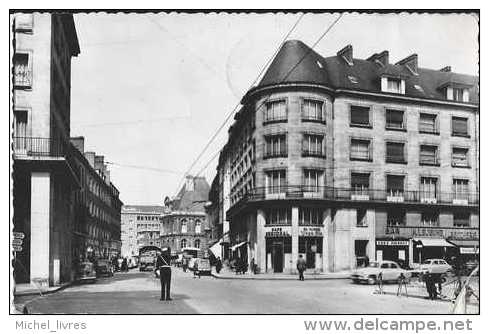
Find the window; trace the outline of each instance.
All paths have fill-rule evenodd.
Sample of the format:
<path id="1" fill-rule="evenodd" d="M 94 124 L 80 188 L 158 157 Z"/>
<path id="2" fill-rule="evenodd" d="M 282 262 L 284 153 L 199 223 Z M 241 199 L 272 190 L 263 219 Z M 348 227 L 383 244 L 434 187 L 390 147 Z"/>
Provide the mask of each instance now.
<path id="1" fill-rule="evenodd" d="M 438 158 L 438 147 L 434 145 L 421 145 L 420 148 L 420 157 L 419 164 L 422 165 L 439 165 Z"/>
<path id="2" fill-rule="evenodd" d="M 269 225 L 291 225 L 291 209 L 281 208 L 277 209 L 270 209 L 267 213 L 267 219 L 266 224 Z"/>
<path id="3" fill-rule="evenodd" d="M 317 208 L 299 208 L 299 225 L 322 225 L 322 210 Z"/>
<path id="4" fill-rule="evenodd" d="M 186 248 L 187 246 L 187 241 L 186 239 L 182 239 L 180 243 L 181 248 Z"/>
<path id="5" fill-rule="evenodd" d="M 21 151 L 27 151 L 27 111 L 23 110 L 14 110 L 14 117 L 15 121 L 14 126 L 14 148 L 16 152 Z"/>
<path id="6" fill-rule="evenodd" d="M 196 248 L 200 248 L 200 245 L 201 243 L 199 239 L 196 239 L 194 242 L 194 247 Z"/>
<path id="7" fill-rule="evenodd" d="M 454 212 L 453 217 L 453 226 L 456 227 L 470 227 L 470 213 L 466 212 Z"/>
<path id="8" fill-rule="evenodd" d="M 396 208 L 397 209 L 391 209 L 387 211 L 387 226 L 405 226 L 406 224 L 406 219 L 405 221 L 406 216 L 406 212 L 405 210 Z"/>
<path id="9" fill-rule="evenodd" d="M 399 130 L 403 130 L 405 129 L 404 118 L 404 111 L 400 110 L 396 110 L 388 109 L 386 111 L 386 129 Z"/>
<path id="10" fill-rule="evenodd" d="M 469 100 L 469 94 L 468 89 L 460 88 L 452 88 L 452 100 L 460 102 L 468 102 Z M 447 91 L 447 96 L 448 100 L 449 98 L 448 94 L 449 94 Z"/>
<path id="11" fill-rule="evenodd" d="M 187 233 L 187 222 L 185 219 L 181 221 L 181 232 L 183 233 Z"/>
<path id="12" fill-rule="evenodd" d="M 386 188 L 387 192 L 387 196 L 398 197 L 402 197 L 404 192 L 404 181 L 405 177 L 402 175 L 387 175 L 387 186 Z"/>
<path id="13" fill-rule="evenodd" d="M 264 158 L 275 157 L 287 157 L 287 143 L 285 134 L 281 134 L 279 135 L 275 135 L 265 136 L 265 141 Z"/>
<path id="14" fill-rule="evenodd" d="M 354 193 L 357 194 L 364 194 L 368 192 L 369 186 L 370 174 L 368 173 L 351 173 L 351 189 L 352 187 Z"/>
<path id="15" fill-rule="evenodd" d="M 405 86 L 404 82 L 402 79 L 386 77 L 382 77 L 384 78 L 381 78 L 381 90 L 385 92 L 400 94 L 404 94 Z"/>
<path id="16" fill-rule="evenodd" d="M 17 14 L 15 17 L 15 30 L 19 32 L 32 32 L 33 26 L 33 14 Z"/>
<path id="17" fill-rule="evenodd" d="M 13 58 L 14 70 L 14 85 L 17 87 L 23 87 L 27 88 L 32 86 L 32 72 L 29 60 L 29 53 L 16 53 Z"/>
<path id="18" fill-rule="evenodd" d="M 287 119 L 286 101 L 284 100 L 279 100 L 275 101 L 272 101 L 267 103 L 264 117 L 264 122 L 277 122 L 286 121 Z"/>
<path id="19" fill-rule="evenodd" d="M 367 227 L 368 225 L 366 217 L 367 211 L 366 209 L 357 209 L 356 211 L 357 214 L 356 219 L 357 217 L 357 222 L 356 226 L 359 227 Z"/>
<path id="20" fill-rule="evenodd" d="M 319 192 L 321 189 L 323 182 L 322 184 L 323 170 L 305 169 L 304 172 L 304 180 L 303 178 L 304 191 L 309 192 Z"/>
<path id="21" fill-rule="evenodd" d="M 457 117 L 452 117 L 452 136 L 459 136 L 468 137 L 468 122 L 467 118 Z"/>
<path id="22" fill-rule="evenodd" d="M 454 199 L 459 200 L 466 200 L 468 199 L 469 187 L 469 181 L 466 179 L 453 179 L 453 187 Z"/>
<path id="23" fill-rule="evenodd" d="M 405 163 L 406 161 L 404 154 L 404 143 L 394 142 L 387 142 L 386 145 L 386 162 L 391 163 Z"/>
<path id="24" fill-rule="evenodd" d="M 433 177 L 421 177 L 420 182 L 420 193 L 421 199 L 436 199 L 437 197 L 437 178 Z"/>
<path id="25" fill-rule="evenodd" d="M 437 125 L 437 116 L 438 115 L 434 114 L 421 113 L 420 115 L 419 122 L 419 132 L 422 133 L 438 134 Z"/>
<path id="26" fill-rule="evenodd" d="M 323 141 L 324 137 L 323 135 L 309 134 L 304 134 L 303 138 L 302 147 L 302 155 L 305 156 L 325 157 L 323 146 Z"/>
<path id="27" fill-rule="evenodd" d="M 196 234 L 200 234 L 201 232 L 201 222 L 200 220 L 196 220 L 195 223 L 195 232 Z"/>
<path id="28" fill-rule="evenodd" d="M 350 160 L 362 160 L 371 161 L 371 141 L 367 139 L 353 139 L 352 137 L 350 147 Z"/>
<path id="29" fill-rule="evenodd" d="M 452 166 L 455 167 L 469 167 L 468 158 L 468 149 L 466 148 L 453 147 L 452 150 Z"/>
<path id="30" fill-rule="evenodd" d="M 352 105 L 350 108 L 350 126 L 370 127 L 370 107 L 354 106 Z"/>
<path id="31" fill-rule="evenodd" d="M 308 99 L 304 99 L 302 102 L 302 111 L 301 109 L 302 116 L 302 120 L 305 121 L 313 121 L 324 122 L 325 120 L 323 109 L 323 102 L 321 101 L 312 100 Z"/>
<path id="32" fill-rule="evenodd" d="M 285 188 L 287 183 L 286 180 L 286 171 L 284 170 L 273 170 L 275 171 L 270 171 L 266 173 L 267 179 L 267 187 L 268 193 L 281 193 L 285 192 Z"/>
<path id="33" fill-rule="evenodd" d="M 423 211 L 421 215 L 421 225 L 424 226 L 439 226 L 439 216 L 438 212 L 429 210 L 430 211 Z"/>

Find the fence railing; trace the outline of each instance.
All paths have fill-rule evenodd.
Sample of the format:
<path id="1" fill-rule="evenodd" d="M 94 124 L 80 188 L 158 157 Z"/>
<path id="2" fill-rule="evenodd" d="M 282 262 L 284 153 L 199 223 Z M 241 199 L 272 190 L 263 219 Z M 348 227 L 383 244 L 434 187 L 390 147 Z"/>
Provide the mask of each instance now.
<path id="1" fill-rule="evenodd" d="M 374 201 L 398 203 L 442 204 L 458 205 L 461 206 L 479 204 L 479 193 L 434 192 L 403 190 L 386 190 L 358 188 L 343 188 L 320 186 L 290 185 L 284 185 L 279 187 L 256 187 L 246 192 L 237 198 L 232 204 L 233 206 L 239 203 L 250 201 L 286 199 L 319 199 L 349 201 Z"/>
<path id="2" fill-rule="evenodd" d="M 13 137 L 13 147 L 15 155 L 20 155 L 44 157 L 60 157 L 65 156 L 67 151 L 66 144 L 59 140 L 54 139 L 50 138 L 32 137 Z"/>

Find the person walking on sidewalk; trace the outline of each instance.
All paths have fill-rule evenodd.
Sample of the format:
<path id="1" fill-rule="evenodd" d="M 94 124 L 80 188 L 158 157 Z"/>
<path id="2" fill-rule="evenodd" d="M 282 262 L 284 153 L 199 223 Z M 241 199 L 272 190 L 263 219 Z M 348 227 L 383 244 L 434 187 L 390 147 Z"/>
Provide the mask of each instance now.
<path id="1" fill-rule="evenodd" d="M 306 262 L 303 258 L 302 254 L 300 254 L 298 259 L 297 262 L 297 269 L 299 273 L 299 280 L 304 281 L 304 276 L 303 274 L 306 269 Z"/>
<path id="2" fill-rule="evenodd" d="M 170 296 L 171 272 L 171 268 L 170 263 L 171 261 L 170 250 L 169 248 L 163 252 L 158 254 L 157 259 L 156 266 L 160 272 L 161 294 L 160 300 L 168 300 L 166 301 L 172 300 Z"/>
<path id="3" fill-rule="evenodd" d="M 219 274 L 222 268 L 222 262 L 220 258 L 221 257 L 218 257 L 216 263 L 216 272 Z"/>

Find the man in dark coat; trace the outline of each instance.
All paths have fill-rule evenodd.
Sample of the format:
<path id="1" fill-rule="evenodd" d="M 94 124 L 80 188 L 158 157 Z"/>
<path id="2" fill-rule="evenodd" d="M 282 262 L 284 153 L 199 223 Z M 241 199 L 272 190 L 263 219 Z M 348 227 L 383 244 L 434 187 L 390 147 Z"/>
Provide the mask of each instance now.
<path id="1" fill-rule="evenodd" d="M 301 254 L 299 257 L 297 261 L 297 269 L 299 273 L 299 280 L 304 281 L 304 276 L 303 274 L 306 269 L 306 262 Z"/>
<path id="2" fill-rule="evenodd" d="M 170 264 L 171 260 L 170 249 L 168 249 L 157 255 L 156 267 L 160 272 L 161 294 L 160 300 L 172 300 L 170 296 L 171 272 L 171 268 Z"/>

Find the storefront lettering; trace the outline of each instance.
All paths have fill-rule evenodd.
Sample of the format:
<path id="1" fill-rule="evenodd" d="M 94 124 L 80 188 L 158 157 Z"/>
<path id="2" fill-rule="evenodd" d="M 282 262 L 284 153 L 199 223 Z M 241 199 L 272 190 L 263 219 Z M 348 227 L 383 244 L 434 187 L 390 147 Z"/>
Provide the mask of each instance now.
<path id="1" fill-rule="evenodd" d="M 387 226 L 385 230 L 385 235 L 400 235 L 408 237 L 434 237 L 441 238 L 454 239 L 458 240 L 463 239 L 475 240 L 479 239 L 479 234 L 477 230 L 459 230 L 451 229 L 433 228 L 417 227 L 395 226 Z"/>
<path id="2" fill-rule="evenodd" d="M 299 234 L 302 236 L 324 236 L 320 227 L 303 227 L 299 230 Z"/>
<path id="3" fill-rule="evenodd" d="M 379 246 L 408 246 L 409 244 L 410 243 L 406 240 L 377 240 L 376 243 Z"/>
<path id="4" fill-rule="evenodd" d="M 268 237 L 290 237 L 291 235 L 290 231 L 287 228 L 287 230 L 280 227 L 274 227 L 265 232 L 265 236 Z"/>

